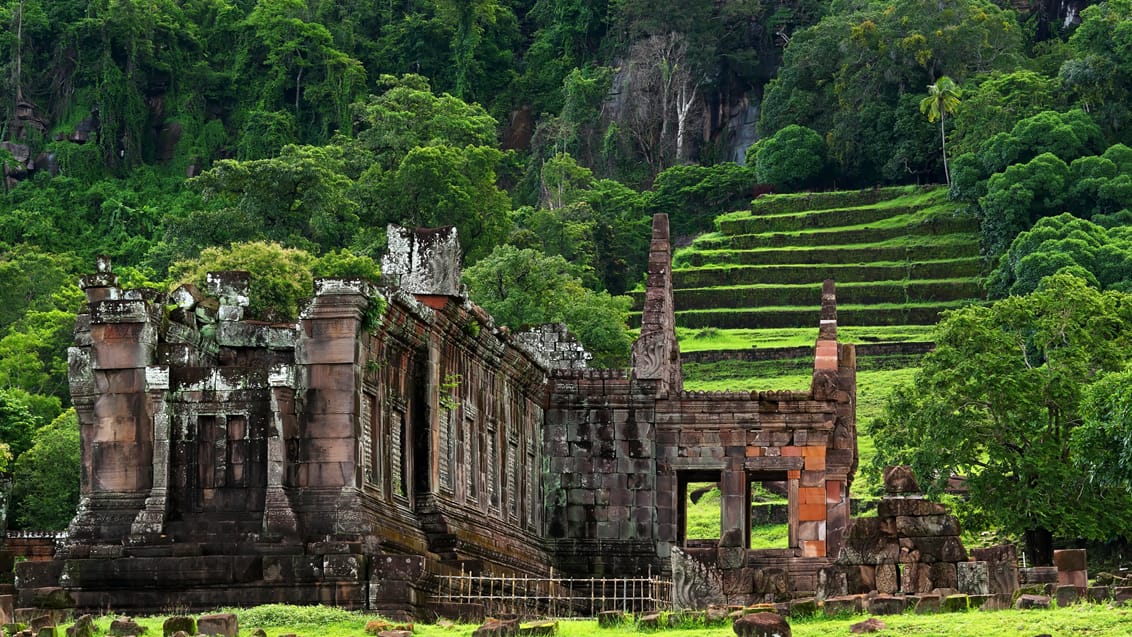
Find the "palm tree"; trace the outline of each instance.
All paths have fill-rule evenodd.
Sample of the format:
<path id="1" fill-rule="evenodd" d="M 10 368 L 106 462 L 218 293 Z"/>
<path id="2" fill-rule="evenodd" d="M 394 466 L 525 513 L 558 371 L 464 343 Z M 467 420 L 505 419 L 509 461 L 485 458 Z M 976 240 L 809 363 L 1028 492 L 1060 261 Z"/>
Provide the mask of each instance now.
<path id="1" fill-rule="evenodd" d="M 928 86 L 929 96 L 920 101 L 920 110 L 932 122 L 939 120 L 941 136 L 941 143 L 946 182 L 950 188 L 951 184 L 946 151 L 945 121 L 946 115 L 955 112 L 960 102 L 961 89 L 948 76 L 942 76 L 936 83 Z"/>

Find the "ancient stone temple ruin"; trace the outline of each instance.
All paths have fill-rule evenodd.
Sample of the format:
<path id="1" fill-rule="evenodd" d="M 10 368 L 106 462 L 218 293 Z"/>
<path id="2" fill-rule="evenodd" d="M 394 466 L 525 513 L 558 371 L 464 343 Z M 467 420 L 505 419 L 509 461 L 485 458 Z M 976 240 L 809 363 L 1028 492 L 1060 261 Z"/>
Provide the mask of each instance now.
<path id="1" fill-rule="evenodd" d="M 286 602 L 327 604 L 420 616 L 436 611 L 435 578 L 447 573 L 602 576 L 678 572 L 685 597 L 698 599 L 725 591 L 733 602 L 812 593 L 846 539 L 850 485 L 856 466 L 854 348 L 838 342 L 833 285 L 825 284 L 810 392 L 685 392 L 675 331 L 667 216 L 654 221 L 642 326 L 629 370 L 588 370 L 578 344 L 561 328 L 513 335 L 465 297 L 459 274 L 460 257 L 454 230 L 392 230 L 382 287 L 359 280 L 321 279 L 296 324 L 268 324 L 243 318 L 253 280 L 244 272 L 213 272 L 205 292 L 187 284 L 168 295 L 151 290 L 122 290 L 107 259 L 80 283 L 87 298 L 69 354 L 71 391 L 82 430 L 81 505 L 53 560 L 18 566 L 19 606 L 64 598 L 78 607 L 147 610 Z M 789 544 L 779 550 L 748 550 L 752 483 L 779 482 L 789 498 Z M 720 483 L 722 540 L 712 546 L 689 546 L 684 532 L 687 485 L 702 482 Z"/>

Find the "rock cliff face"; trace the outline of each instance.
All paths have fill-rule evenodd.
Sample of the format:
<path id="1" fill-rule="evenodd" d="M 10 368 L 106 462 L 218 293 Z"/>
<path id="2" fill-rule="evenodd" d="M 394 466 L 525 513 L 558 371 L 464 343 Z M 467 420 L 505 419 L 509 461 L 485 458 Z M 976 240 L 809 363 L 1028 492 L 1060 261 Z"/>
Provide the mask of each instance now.
<path id="1" fill-rule="evenodd" d="M 252 280 L 243 272 L 211 272 L 205 293 L 187 284 L 171 293 L 121 289 L 107 258 L 82 283 L 88 308 L 79 316 L 69 357 L 71 389 L 82 432 L 81 505 L 52 561 L 19 565 L 19 605 L 64 598 L 79 607 L 150 611 L 188 604 L 200 608 L 279 602 L 326 603 L 404 616 L 437 611 L 438 575 L 465 572 L 542 576 L 554 570 L 583 577 L 671 572 L 672 550 L 684 544 L 686 486 L 709 475 L 723 486 L 723 537 L 715 549 L 686 548 L 683 571 L 717 584 L 705 595 L 750 600 L 815 590 L 818 570 L 840 549 L 849 515 L 848 488 L 856 465 L 854 349 L 838 343 L 832 281 L 826 285 L 811 392 L 685 393 L 674 329 L 667 217 L 654 222 L 644 326 L 631 371 L 584 369 L 585 353 L 562 329 L 546 328 L 531 338 L 516 338 L 463 296 L 455 231 L 391 229 L 386 287 L 359 280 L 322 279 L 296 324 L 268 324 L 243 319 Z M 750 483 L 772 479 L 785 483 L 790 499 L 790 547 L 772 552 L 748 551 Z"/>

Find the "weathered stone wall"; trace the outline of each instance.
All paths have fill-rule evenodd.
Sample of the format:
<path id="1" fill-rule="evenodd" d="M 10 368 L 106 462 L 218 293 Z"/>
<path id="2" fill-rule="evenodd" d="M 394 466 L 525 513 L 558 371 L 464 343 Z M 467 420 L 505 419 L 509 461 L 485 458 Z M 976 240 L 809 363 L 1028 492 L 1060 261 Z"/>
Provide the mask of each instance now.
<path id="1" fill-rule="evenodd" d="M 655 449 L 656 402 L 651 393 L 643 391 L 626 373 L 612 370 L 573 372 L 562 370 L 552 375 L 544 430 L 546 467 L 544 475 L 544 503 L 547 510 L 546 533 L 561 569 L 575 575 L 610 575 L 659 571 L 667 553 L 657 551 L 658 532 L 665 523 L 656 510 L 657 475 Z"/>

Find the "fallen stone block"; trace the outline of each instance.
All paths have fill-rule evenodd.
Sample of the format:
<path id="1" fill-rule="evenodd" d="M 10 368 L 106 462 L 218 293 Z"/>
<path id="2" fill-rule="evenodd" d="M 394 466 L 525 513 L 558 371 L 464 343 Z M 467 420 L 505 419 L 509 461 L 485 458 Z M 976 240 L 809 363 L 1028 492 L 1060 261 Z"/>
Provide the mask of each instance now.
<path id="1" fill-rule="evenodd" d="M 219 613 L 217 614 L 204 615 L 198 618 L 197 623 L 197 632 L 202 635 L 228 637 L 237 637 L 239 631 L 238 624 L 238 619 L 236 615 L 231 613 Z"/>
<path id="2" fill-rule="evenodd" d="M 898 615 L 904 612 L 906 604 L 904 598 L 887 595 L 880 595 L 868 600 L 867 610 L 870 615 Z"/>
<path id="3" fill-rule="evenodd" d="M 551 637 L 558 634 L 559 625 L 557 621 L 549 620 L 545 620 L 519 626 L 518 636 L 522 637 Z"/>
<path id="4" fill-rule="evenodd" d="M 862 612 L 862 598 L 859 596 L 841 596 L 830 598 L 825 600 L 822 607 L 824 615 L 829 616 L 856 614 Z"/>
<path id="5" fill-rule="evenodd" d="M 1066 607 L 1078 603 L 1081 599 L 1081 591 L 1078 587 L 1070 585 L 1059 585 L 1055 591 L 1054 598 L 1058 607 Z"/>
<path id="6" fill-rule="evenodd" d="M 716 605 L 709 605 L 704 614 L 704 621 L 706 626 L 718 626 L 726 624 L 729 620 L 729 609 L 725 607 Z"/>
<path id="7" fill-rule="evenodd" d="M 968 598 L 969 604 L 971 609 L 981 609 L 989 600 L 993 599 L 994 596 L 990 594 L 979 594 L 977 595 L 969 595 Z"/>
<path id="8" fill-rule="evenodd" d="M 637 624 L 639 630 L 659 630 L 663 625 L 660 613 L 649 613 L 643 615 L 638 619 Z"/>
<path id="9" fill-rule="evenodd" d="M 111 622 L 109 634 L 115 637 L 140 636 L 146 632 L 146 628 L 137 624 L 134 620 L 127 618 L 122 619 L 116 619 Z"/>
<path id="10" fill-rule="evenodd" d="M 970 609 L 969 600 L 969 596 L 964 594 L 948 595 L 941 600 L 940 609 L 943 612 L 965 612 Z"/>
<path id="11" fill-rule="evenodd" d="M 94 620 L 92 615 L 87 614 L 79 617 L 74 624 L 66 629 L 66 637 L 96 637 L 96 628 L 94 624 Z"/>
<path id="12" fill-rule="evenodd" d="M 598 626 L 604 628 L 609 628 L 619 626 L 626 623 L 630 620 L 630 616 L 622 611 L 603 611 L 598 614 Z"/>
<path id="13" fill-rule="evenodd" d="M 980 610 L 988 611 L 1007 610 L 1013 608 L 1013 597 L 1011 594 L 1000 593 L 996 594 L 991 594 L 987 600 L 981 605 Z"/>
<path id="14" fill-rule="evenodd" d="M 917 596 L 913 609 L 916 614 L 923 614 L 936 613 L 940 612 L 941 600 L 940 596 L 936 595 L 923 595 Z"/>
<path id="15" fill-rule="evenodd" d="M 865 634 L 878 632 L 887 628 L 887 625 L 881 620 L 874 618 L 869 618 L 867 620 L 850 625 L 850 633 L 855 634 Z"/>
<path id="16" fill-rule="evenodd" d="M 518 629 L 518 621 L 511 619 L 504 619 L 488 618 L 485 622 L 472 633 L 472 637 L 516 637 Z"/>
<path id="17" fill-rule="evenodd" d="M 1053 551 L 1053 561 L 1058 571 L 1070 572 L 1075 571 L 1085 571 L 1087 567 L 1086 550 L 1082 549 L 1064 549 Z"/>
<path id="18" fill-rule="evenodd" d="M 1049 609 L 1051 604 L 1050 597 L 1043 595 L 1021 594 L 1015 602 L 1014 607 L 1021 610 L 1042 609 Z"/>
<path id="19" fill-rule="evenodd" d="M 733 630 L 738 637 L 791 637 L 792 633 L 789 625 L 785 619 L 776 613 L 754 613 L 739 618 L 733 625 Z"/>
<path id="20" fill-rule="evenodd" d="M 163 633 L 164 637 L 170 637 L 176 632 L 181 631 L 191 635 L 197 635 L 197 623 L 195 618 L 187 616 L 173 616 L 166 619 L 163 623 Z"/>
<path id="21" fill-rule="evenodd" d="M 1114 603 L 1118 605 L 1126 605 L 1132 598 L 1132 587 L 1124 586 L 1112 588 L 1112 598 Z"/>
<path id="22" fill-rule="evenodd" d="M 816 599 L 812 597 L 792 600 L 788 604 L 788 615 L 793 618 L 802 617 L 808 617 L 817 614 L 819 607 Z"/>

